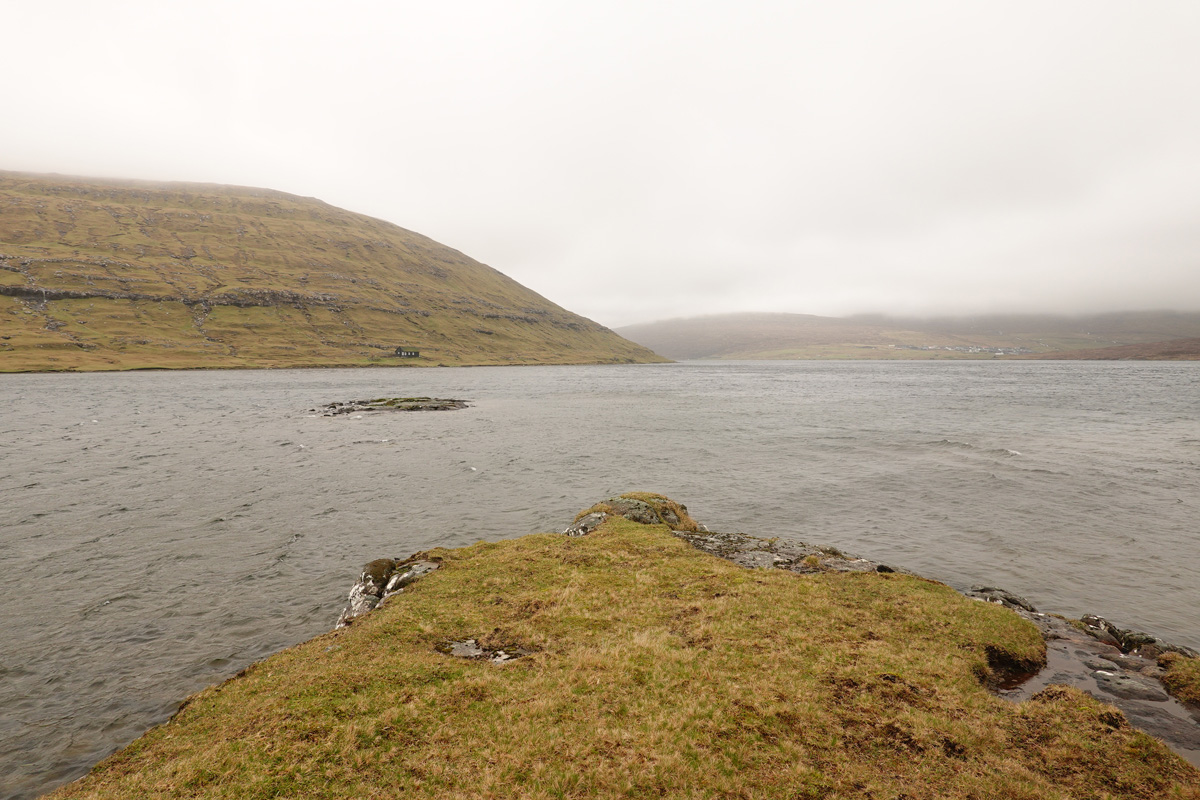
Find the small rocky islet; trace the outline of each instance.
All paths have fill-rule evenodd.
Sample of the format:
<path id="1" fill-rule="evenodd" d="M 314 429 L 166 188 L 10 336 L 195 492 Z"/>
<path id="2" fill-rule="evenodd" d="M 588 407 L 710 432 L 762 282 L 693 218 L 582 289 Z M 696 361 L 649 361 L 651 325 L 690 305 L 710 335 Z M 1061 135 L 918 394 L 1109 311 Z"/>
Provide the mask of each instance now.
<path id="1" fill-rule="evenodd" d="M 1120 628 L 1100 616 L 1084 615 L 1079 621 L 1039 611 L 1028 599 L 994 586 L 976 585 L 961 593 L 975 600 L 1004 606 L 1035 625 L 1046 643 L 1047 661 L 1039 665 L 995 664 L 999 677 L 992 689 L 1001 697 L 1018 703 L 1059 686 L 1072 686 L 1120 710 L 1130 724 L 1159 738 L 1196 767 L 1200 767 L 1200 707 L 1174 699 L 1162 679 L 1175 659 L 1200 659 L 1199 652 L 1140 631 Z M 738 532 L 714 532 L 691 518 L 686 507 L 658 494 L 629 493 L 607 499 L 581 512 L 562 533 L 570 537 L 587 536 L 615 515 L 645 525 L 667 525 L 672 534 L 702 551 L 750 569 L 781 569 L 804 575 L 834 572 L 912 573 L 904 569 L 846 553 L 835 547 L 776 538 L 762 538 Z M 402 591 L 414 581 L 437 570 L 441 564 L 418 553 L 406 559 L 378 559 L 366 564 L 336 625 L 340 629 Z M 437 649 L 446 655 L 501 664 L 530 653 L 517 643 L 488 648 L 473 639 L 445 641 Z"/>
<path id="2" fill-rule="evenodd" d="M 426 397 L 388 397 L 371 399 L 328 403 L 318 408 L 308 409 L 312 413 L 330 417 L 366 412 L 409 411 L 443 411 L 464 409 L 470 407 L 467 400 Z"/>

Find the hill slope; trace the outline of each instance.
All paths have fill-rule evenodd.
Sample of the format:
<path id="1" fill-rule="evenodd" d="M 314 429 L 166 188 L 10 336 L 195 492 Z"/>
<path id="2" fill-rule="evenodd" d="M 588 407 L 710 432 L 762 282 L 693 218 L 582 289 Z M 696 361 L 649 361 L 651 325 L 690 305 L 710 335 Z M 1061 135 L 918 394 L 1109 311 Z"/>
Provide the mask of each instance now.
<path id="1" fill-rule="evenodd" d="M 315 200 L 262 189 L 195 184 L 161 184 L 109 181 L 0 172 L 0 371 L 158 367 L 320 366 L 410 363 L 449 364 L 640 362 L 662 359 L 596 323 L 569 312 L 491 268 L 419 234 Z M 399 344 L 420 350 L 421 358 L 400 360 L 391 355 Z"/>
<path id="2" fill-rule="evenodd" d="M 1093 360 L 1200 360 L 1200 338 L 1176 339 L 1167 341 L 1070 351 L 1029 356 L 1025 357 L 1036 359 Z"/>
<path id="3" fill-rule="evenodd" d="M 919 319 L 870 316 L 835 318 L 793 314 L 732 314 L 657 322 L 620 328 L 618 333 L 670 358 L 683 359 L 940 358 L 985 358 L 1017 354 L 1052 353 L 1157 342 L 1167 339 L 1200 337 L 1200 313 L 1164 312 L 1133 312 L 1075 317 L 1027 315 Z"/>

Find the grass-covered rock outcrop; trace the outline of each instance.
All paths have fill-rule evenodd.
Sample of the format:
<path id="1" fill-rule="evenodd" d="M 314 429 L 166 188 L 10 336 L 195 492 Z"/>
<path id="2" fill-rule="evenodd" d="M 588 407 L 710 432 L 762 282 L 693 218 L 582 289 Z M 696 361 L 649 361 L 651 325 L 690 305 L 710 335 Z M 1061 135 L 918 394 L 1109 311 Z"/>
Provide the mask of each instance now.
<path id="1" fill-rule="evenodd" d="M 1169 652 L 1160 656 L 1158 663 L 1165 671 L 1162 680 L 1168 691 L 1184 703 L 1200 708 L 1200 659 L 1188 657 L 1178 653 Z"/>
<path id="2" fill-rule="evenodd" d="M 1036 628 L 1000 606 L 968 600 L 942 584 L 900 573 L 818 573 L 746 569 L 695 549 L 663 524 L 643 524 L 613 514 L 586 535 L 543 534 L 422 554 L 441 566 L 353 624 L 268 658 L 236 679 L 196 695 L 170 723 L 152 731 L 55 797 L 347 798 L 464 797 L 1025 798 L 1200 798 L 1200 774 L 1154 739 L 1131 728 L 1119 712 L 1073 689 L 1053 687 L 1020 706 L 995 697 L 985 687 L 995 664 L 1037 662 L 1045 646 Z M 454 656 L 448 643 L 469 641 L 481 651 L 520 647 L 522 656 L 503 663 Z"/>

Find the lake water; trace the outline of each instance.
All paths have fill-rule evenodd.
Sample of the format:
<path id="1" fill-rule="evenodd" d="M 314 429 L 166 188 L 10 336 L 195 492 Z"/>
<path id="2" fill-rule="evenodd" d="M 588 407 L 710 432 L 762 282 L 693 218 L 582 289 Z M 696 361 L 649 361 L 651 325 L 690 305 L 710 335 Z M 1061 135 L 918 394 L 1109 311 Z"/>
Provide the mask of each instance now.
<path id="1" fill-rule="evenodd" d="M 10 375 L 0 379 L 0 798 L 27 798 L 84 773 L 89 765 L 169 716 L 182 698 L 270 653 L 330 629 L 362 564 L 371 559 L 563 528 L 578 510 L 617 492 L 649 489 L 681 500 L 708 527 L 829 544 L 963 587 L 984 581 L 1025 595 L 1044 609 L 1075 616 L 1089 612 L 1200 649 L 1200 363 L 986 362 L 694 362 L 675 365 Z M 471 400 L 467 410 L 326 418 L 309 411 L 329 401 L 430 394 Z"/>

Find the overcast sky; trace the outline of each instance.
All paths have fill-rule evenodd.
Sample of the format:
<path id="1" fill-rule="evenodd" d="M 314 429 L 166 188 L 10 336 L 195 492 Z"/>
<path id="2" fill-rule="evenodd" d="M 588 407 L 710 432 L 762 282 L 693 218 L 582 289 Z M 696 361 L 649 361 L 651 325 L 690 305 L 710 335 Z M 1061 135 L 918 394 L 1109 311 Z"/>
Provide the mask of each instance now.
<path id="1" fill-rule="evenodd" d="M 1200 1 L 1098 0 L 687 2 L 219 2 L 0 0 L 4 77 L 0 79 L 0 169 L 261 186 L 318 198 L 423 233 L 489 264 L 559 304 L 610 326 L 724 311 L 959 313 L 995 311 L 1070 312 L 1164 308 L 1200 311 Z"/>

